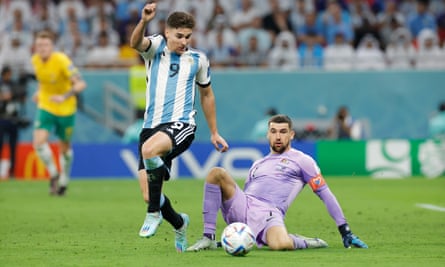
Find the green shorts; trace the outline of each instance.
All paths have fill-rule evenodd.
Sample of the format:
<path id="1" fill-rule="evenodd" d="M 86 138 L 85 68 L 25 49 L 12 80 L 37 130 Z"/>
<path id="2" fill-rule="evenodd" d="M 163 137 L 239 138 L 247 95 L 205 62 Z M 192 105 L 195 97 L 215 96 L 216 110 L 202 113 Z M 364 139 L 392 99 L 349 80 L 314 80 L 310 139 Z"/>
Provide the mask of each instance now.
<path id="1" fill-rule="evenodd" d="M 75 121 L 75 114 L 70 115 L 66 116 L 58 116 L 41 109 L 37 109 L 36 117 L 34 125 L 34 129 L 46 129 L 49 133 L 54 129 L 57 137 L 62 141 L 69 142 L 72 138 Z"/>

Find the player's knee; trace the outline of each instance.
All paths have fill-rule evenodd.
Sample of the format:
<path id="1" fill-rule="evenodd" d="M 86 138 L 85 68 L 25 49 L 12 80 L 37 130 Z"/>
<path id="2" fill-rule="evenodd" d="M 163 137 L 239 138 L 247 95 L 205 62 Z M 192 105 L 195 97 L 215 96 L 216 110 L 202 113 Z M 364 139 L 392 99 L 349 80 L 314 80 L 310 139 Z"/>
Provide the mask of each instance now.
<path id="1" fill-rule="evenodd" d="M 218 167 L 213 167 L 209 172 L 206 178 L 206 182 L 211 183 L 217 183 L 219 184 L 227 175 L 227 173 L 224 168 Z"/>

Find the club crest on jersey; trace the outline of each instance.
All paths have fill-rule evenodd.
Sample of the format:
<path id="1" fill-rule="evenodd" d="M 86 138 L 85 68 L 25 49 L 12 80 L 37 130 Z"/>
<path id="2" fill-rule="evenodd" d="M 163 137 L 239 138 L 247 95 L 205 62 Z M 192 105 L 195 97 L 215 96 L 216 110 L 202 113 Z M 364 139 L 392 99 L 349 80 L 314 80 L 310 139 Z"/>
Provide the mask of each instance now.
<path id="1" fill-rule="evenodd" d="M 280 163 L 284 164 L 288 164 L 289 163 L 288 159 L 284 158 L 280 160 Z"/>
<path id="2" fill-rule="evenodd" d="M 309 184 L 313 191 L 317 191 L 319 189 L 323 186 L 327 184 L 326 183 L 324 179 L 321 175 L 317 175 L 317 176 L 312 178 L 309 182 Z"/>

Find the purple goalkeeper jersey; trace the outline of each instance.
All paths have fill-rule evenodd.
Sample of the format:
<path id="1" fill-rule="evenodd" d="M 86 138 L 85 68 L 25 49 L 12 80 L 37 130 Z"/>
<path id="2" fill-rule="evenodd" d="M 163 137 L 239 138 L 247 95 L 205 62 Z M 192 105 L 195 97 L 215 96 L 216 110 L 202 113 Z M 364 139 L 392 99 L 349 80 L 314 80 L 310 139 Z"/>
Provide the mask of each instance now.
<path id="1" fill-rule="evenodd" d="M 310 157 L 302 152 L 295 149 L 291 149 L 283 154 L 270 154 L 254 163 L 251 168 L 243 190 L 246 194 L 268 203 L 273 206 L 278 208 L 284 215 L 293 201 L 306 184 L 310 181 L 310 179 L 317 176 L 320 172 L 319 168 L 314 160 Z"/>
<path id="2" fill-rule="evenodd" d="M 290 151 L 280 154 L 270 154 L 261 159 L 255 161 L 251 168 L 243 190 L 246 194 L 279 209 L 284 217 L 290 205 L 307 183 L 325 204 L 331 216 L 336 222 L 337 226 L 346 222 L 342 211 L 335 197 L 330 190 L 321 175 L 319 167 L 313 158 L 306 154 L 291 147 Z"/>

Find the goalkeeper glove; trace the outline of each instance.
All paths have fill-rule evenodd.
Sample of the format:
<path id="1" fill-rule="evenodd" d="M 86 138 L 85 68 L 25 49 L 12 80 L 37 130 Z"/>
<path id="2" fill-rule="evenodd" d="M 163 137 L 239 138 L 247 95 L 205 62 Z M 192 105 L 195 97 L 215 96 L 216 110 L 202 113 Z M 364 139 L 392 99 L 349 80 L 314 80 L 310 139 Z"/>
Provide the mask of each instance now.
<path id="1" fill-rule="evenodd" d="M 368 246 L 361 240 L 357 236 L 352 233 L 350 229 L 348 224 L 344 224 L 338 227 L 340 233 L 342 237 L 343 244 L 345 248 L 351 248 L 351 246 L 353 246 L 359 248 L 368 248 Z"/>

